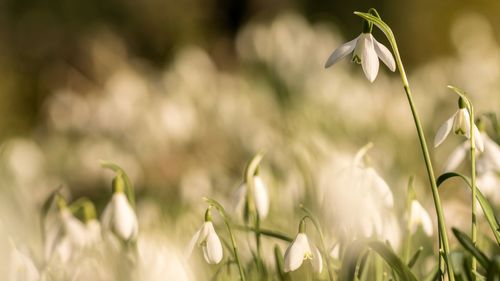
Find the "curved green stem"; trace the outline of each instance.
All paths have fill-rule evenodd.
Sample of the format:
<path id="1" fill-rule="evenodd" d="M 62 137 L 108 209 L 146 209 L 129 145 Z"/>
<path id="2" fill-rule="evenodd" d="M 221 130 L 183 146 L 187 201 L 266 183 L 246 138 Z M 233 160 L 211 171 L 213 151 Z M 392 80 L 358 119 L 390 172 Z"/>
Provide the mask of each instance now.
<path id="1" fill-rule="evenodd" d="M 301 209 L 307 214 L 302 220 L 309 218 L 315 227 L 320 237 L 321 249 L 322 252 L 325 258 L 327 270 L 328 272 L 329 280 L 331 281 L 335 280 L 333 278 L 334 275 L 330 265 L 330 256 L 326 249 L 325 241 L 323 233 L 320 226 L 319 221 L 315 218 L 310 210 L 305 207 L 306 206 L 300 205 Z"/>
<path id="2" fill-rule="evenodd" d="M 476 203 L 477 190 L 476 181 L 476 164 L 475 151 L 476 149 L 474 123 L 474 108 L 471 101 L 463 91 L 453 86 L 449 85 L 448 88 L 452 89 L 462 98 L 466 101 L 466 106 L 469 113 L 469 123 L 470 131 L 469 129 L 470 146 L 471 168 L 471 188 L 472 192 L 471 205 L 471 241 L 475 247 L 477 243 L 477 226 Z M 477 272 L 477 262 L 476 257 L 472 256 L 471 266 L 472 272 Z M 475 274 L 473 274 L 471 278 L 475 281 L 477 279 Z"/>
<path id="3" fill-rule="evenodd" d="M 455 279 L 450 254 L 450 250 L 444 215 L 432 165 L 424 133 L 413 99 L 410 86 L 408 80 L 399 52 L 395 38 L 392 31 L 388 25 L 379 18 L 367 13 L 355 12 L 355 14 L 374 23 L 386 36 L 390 43 L 395 57 L 397 67 L 399 71 L 408 102 L 411 110 L 420 143 L 430 184 L 438 220 L 438 224 L 443 244 L 443 248 L 448 272 L 449 280 L 454 281 Z"/>
<path id="4" fill-rule="evenodd" d="M 244 226 L 240 225 L 233 225 L 233 226 L 236 230 L 245 231 L 250 231 L 256 233 L 258 233 L 262 235 L 278 239 L 287 242 L 292 242 L 294 239 L 290 237 L 285 234 L 275 231 L 261 228 L 257 229 L 253 227 Z"/>
<path id="5" fill-rule="evenodd" d="M 204 198 L 204 199 L 207 203 L 215 208 L 219 213 L 223 219 L 224 222 L 227 228 L 229 236 L 230 236 L 232 246 L 234 254 L 234 258 L 239 270 L 240 277 L 242 281 L 246 281 L 246 279 L 244 271 L 241 263 L 239 258 L 238 249 L 237 247 L 235 238 L 232 232 L 231 226 L 230 222 L 222 205 L 215 200 L 208 198 Z"/>

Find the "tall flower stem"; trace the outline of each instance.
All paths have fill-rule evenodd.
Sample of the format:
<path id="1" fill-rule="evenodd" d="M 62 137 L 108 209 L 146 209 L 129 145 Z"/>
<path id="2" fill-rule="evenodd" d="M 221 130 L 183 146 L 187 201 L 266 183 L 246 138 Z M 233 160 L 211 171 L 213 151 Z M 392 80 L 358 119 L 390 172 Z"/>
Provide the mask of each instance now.
<path id="1" fill-rule="evenodd" d="M 385 34 L 391 45 L 393 51 L 404 89 L 412 114 L 416 128 L 421 148 L 424 158 L 426 169 L 431 187 L 432 194 L 438 221 L 438 225 L 443 243 L 443 248 L 448 272 L 449 280 L 454 281 L 455 279 L 453 271 L 453 268 L 450 257 L 450 250 L 443 209 L 440 198 L 432 165 L 423 129 L 413 99 L 410 86 L 408 80 L 400 55 L 396 41 L 392 31 L 388 25 L 378 17 L 368 13 L 355 12 L 355 14 L 373 23 Z"/>
<path id="2" fill-rule="evenodd" d="M 470 119 L 471 128 L 470 132 L 471 152 L 471 172 L 472 192 L 471 213 L 472 217 L 471 236 L 472 242 L 476 247 L 477 239 L 477 227 L 476 204 L 476 196 L 477 192 L 476 179 L 476 169 L 475 152 L 474 127 L 473 118 L 474 118 L 472 106 L 471 105 Z M 476 272 L 477 268 L 477 263 L 476 258 L 472 255 L 472 262 L 471 266 L 472 268 L 472 272 Z M 476 280 L 476 276 L 477 275 L 473 274 L 473 280 Z"/>
<path id="3" fill-rule="evenodd" d="M 218 211 L 222 218 L 227 228 L 230 237 L 233 250 L 234 256 L 235 261 L 238 267 L 239 272 L 241 280 L 242 281 L 246 281 L 245 273 L 239 258 L 238 249 L 235 238 L 233 234 L 230 222 L 222 205 L 216 201 L 212 199 L 208 198 L 204 198 L 204 199 L 208 204 L 212 206 Z"/>
<path id="4" fill-rule="evenodd" d="M 333 278 L 334 275 L 330 265 L 330 256 L 326 249 L 326 245 L 324 236 L 320 226 L 319 221 L 315 218 L 310 210 L 305 207 L 306 206 L 300 205 L 301 208 L 307 215 L 303 217 L 302 221 L 304 221 L 307 217 L 312 222 L 315 227 L 317 232 L 318 232 L 320 239 L 321 250 L 326 262 L 327 271 L 328 271 L 329 280 L 331 281 L 335 280 Z"/>
<path id="5" fill-rule="evenodd" d="M 474 109 L 472 103 L 465 93 L 461 90 L 453 86 L 449 85 L 448 88 L 452 89 L 457 94 L 466 102 L 466 106 L 469 113 L 469 120 L 470 130 L 469 134 L 470 142 L 471 172 L 471 188 L 472 192 L 471 211 L 471 239 L 474 246 L 476 246 L 477 240 L 477 226 L 476 203 L 477 197 L 476 174 L 476 141 L 475 136 Z M 476 272 L 477 268 L 477 262 L 476 257 L 472 256 L 471 266 L 472 272 Z M 477 279 L 475 274 L 474 273 L 471 279 L 475 281 Z"/>

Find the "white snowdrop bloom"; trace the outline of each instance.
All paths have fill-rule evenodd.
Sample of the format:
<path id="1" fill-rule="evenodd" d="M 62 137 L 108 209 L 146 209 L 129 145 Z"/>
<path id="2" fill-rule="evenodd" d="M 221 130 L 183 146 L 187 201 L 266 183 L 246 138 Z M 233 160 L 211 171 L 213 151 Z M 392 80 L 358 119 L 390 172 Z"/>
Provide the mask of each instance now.
<path id="1" fill-rule="evenodd" d="M 270 203 L 268 192 L 267 188 L 261 177 L 257 175 L 258 176 L 254 176 L 254 185 L 253 196 L 256 209 L 260 219 L 264 219 L 268 215 Z M 238 189 L 236 193 L 236 208 L 235 208 L 238 212 L 242 212 L 244 208 L 246 200 L 247 192 L 247 186 L 244 182 Z"/>
<path id="2" fill-rule="evenodd" d="M 190 256 L 193 250 L 195 245 L 202 248 L 205 260 L 210 264 L 217 264 L 222 260 L 223 256 L 223 250 L 221 242 L 215 230 L 211 221 L 205 221 L 201 227 L 194 235 L 188 245 L 187 251 L 187 255 Z"/>
<path id="3" fill-rule="evenodd" d="M 7 281 L 37 281 L 41 279 L 40 273 L 38 269 L 31 258 L 12 246 L 10 254 L 10 258 L 8 261 L 8 266 Z"/>
<path id="4" fill-rule="evenodd" d="M 462 135 L 469 139 L 471 130 L 470 127 L 470 116 L 468 110 L 464 107 L 457 110 L 451 117 L 444 122 L 438 130 L 435 137 L 434 142 L 434 147 L 439 146 L 445 139 L 453 129 L 453 132 L 458 135 Z M 474 138 L 477 149 L 482 152 L 484 150 L 484 146 L 482 138 L 480 133 L 476 125 L 474 123 Z"/>
<path id="5" fill-rule="evenodd" d="M 302 264 L 306 260 L 310 260 L 314 271 L 320 273 L 321 273 L 322 269 L 322 257 L 319 251 L 309 239 L 305 233 L 299 232 L 294 240 L 287 249 L 284 256 L 284 271 L 288 272 L 297 270 Z"/>
<path id="6" fill-rule="evenodd" d="M 185 281 L 194 280 L 190 269 L 187 263 L 176 247 L 165 239 L 164 234 L 160 235 L 139 235 L 137 245 L 139 258 L 137 266 L 138 276 L 137 280 L 152 281 L 161 281 L 168 280 Z"/>
<path id="7" fill-rule="evenodd" d="M 322 205 L 322 209 L 328 220 L 332 222 L 332 227 L 339 227 L 355 235 L 366 237 L 370 237 L 375 236 L 379 237 L 384 236 L 392 237 L 394 235 L 386 235 L 386 227 L 391 226 L 390 217 L 394 204 L 394 200 L 392 192 L 390 188 L 383 178 L 378 174 L 374 168 L 366 164 L 363 158 L 370 146 L 366 146 L 357 153 L 353 160 L 344 167 L 334 172 L 330 169 L 326 169 L 320 179 L 320 184 L 324 192 L 323 196 L 319 199 Z"/>
<path id="8" fill-rule="evenodd" d="M 411 233 L 415 233 L 420 225 L 423 229 L 428 236 L 432 236 L 433 232 L 433 226 L 432 221 L 429 214 L 417 200 L 412 200 L 411 204 L 410 211 L 409 225 Z"/>
<path id="9" fill-rule="evenodd" d="M 488 171 L 478 175 L 477 180 L 477 185 L 480 190 L 493 204 L 498 205 L 500 204 L 500 194 L 499 190 L 500 184 L 500 173 L 493 171 Z"/>
<path id="10" fill-rule="evenodd" d="M 101 219 L 102 229 L 110 231 L 120 238 L 127 241 L 136 238 L 138 233 L 138 222 L 137 217 L 124 192 L 115 192 L 112 197 L 111 200 L 106 207 L 102 215 Z"/>
<path id="11" fill-rule="evenodd" d="M 481 132 L 481 137 L 483 144 L 484 149 L 482 153 L 477 155 L 476 160 L 477 169 L 478 173 L 484 173 L 490 170 L 500 171 L 500 146 L 488 136 L 486 132 Z M 456 170 L 459 165 L 463 162 L 466 156 L 470 154 L 470 141 L 468 140 L 453 150 L 448 158 L 444 170 L 448 172 Z"/>
<path id="12" fill-rule="evenodd" d="M 354 39 L 344 44 L 335 50 L 326 61 L 325 68 L 327 68 L 334 64 L 352 52 L 353 54 L 352 61 L 361 64 L 365 75 L 370 82 L 373 82 L 377 76 L 379 68 L 379 58 L 385 63 L 390 70 L 394 72 L 396 68 L 396 65 L 393 57 L 390 51 L 384 45 L 380 43 L 373 37 L 371 33 L 363 33 Z"/>
<path id="13" fill-rule="evenodd" d="M 330 257 L 331 257 L 335 259 L 339 259 L 340 257 L 340 244 L 338 243 L 334 245 L 331 249 L 329 253 Z"/>

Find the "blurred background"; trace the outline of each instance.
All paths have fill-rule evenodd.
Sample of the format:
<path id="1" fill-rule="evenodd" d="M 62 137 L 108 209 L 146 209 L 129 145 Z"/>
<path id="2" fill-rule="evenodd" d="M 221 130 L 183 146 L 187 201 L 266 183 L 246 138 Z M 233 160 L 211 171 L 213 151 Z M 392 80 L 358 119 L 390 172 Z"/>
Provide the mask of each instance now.
<path id="1" fill-rule="evenodd" d="M 99 166 L 100 159 L 116 162 L 126 170 L 136 187 L 140 220 L 142 228 L 179 226 L 169 231 L 184 242 L 183 232 L 192 233 L 202 218 L 205 206 L 200 197 L 210 196 L 228 204 L 241 181 L 245 164 L 257 151 L 266 150 L 261 172 L 271 195 L 271 216 L 265 224 L 293 233 L 297 227 L 282 217 L 290 218 L 300 202 L 315 206 L 324 190 L 330 188 L 333 171 L 351 160 L 357 150 L 368 142 L 375 143 L 370 153 L 371 164 L 388 183 L 394 193 L 397 208 L 404 208 L 407 180 L 410 175 L 416 175 L 417 196 L 430 211 L 432 203 L 416 134 L 398 74 L 390 73 L 382 63 L 378 79 L 372 84 L 365 79 L 360 67 L 345 60 L 326 70 L 322 67 L 332 50 L 361 33 L 361 20 L 351 13 L 375 7 L 394 31 L 429 141 L 433 139 L 438 128 L 456 109 L 456 98 L 445 86 L 452 84 L 469 91 L 478 113 L 500 112 L 500 47 L 497 40 L 500 35 L 499 1 L 372 1 L 368 4 L 354 1 L 258 0 L 212 0 L 196 1 L 126 0 L 88 1 L 4 0 L 0 3 L 0 103 L 1 177 L 4 209 L 16 215 L 3 220 L 22 229 L 34 228 L 32 215 L 51 191 L 62 185 L 68 192 L 68 199 L 86 196 L 96 201 L 99 213 L 109 198 L 112 174 Z M 450 187 L 443 192 L 453 225 L 467 229 L 468 223 L 461 214 L 467 215 L 468 191 Z M 453 136 L 443 146 L 431 151 L 439 175 L 450 152 L 463 140 Z M 379 41 L 388 45 L 382 33 L 377 30 L 373 33 Z M 489 195 L 498 207 L 500 199 L 493 189 Z M 488 121 L 487 130 L 492 138 L 499 139 Z M 20 225 L 14 217 L 24 217 Z"/>

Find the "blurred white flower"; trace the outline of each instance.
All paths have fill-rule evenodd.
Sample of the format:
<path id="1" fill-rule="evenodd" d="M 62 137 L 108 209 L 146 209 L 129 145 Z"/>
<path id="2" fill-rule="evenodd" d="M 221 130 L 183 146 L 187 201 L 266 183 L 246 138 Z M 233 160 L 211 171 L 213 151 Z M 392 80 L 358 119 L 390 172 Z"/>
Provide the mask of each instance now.
<path id="1" fill-rule="evenodd" d="M 338 243 L 334 245 L 331 249 L 329 253 L 330 257 L 331 257 L 335 259 L 339 259 L 340 257 L 340 244 Z"/>
<path id="2" fill-rule="evenodd" d="M 325 192 L 322 198 L 322 207 L 328 219 L 332 221 L 336 226 L 349 232 L 368 237 L 375 235 L 382 235 L 386 236 L 386 228 L 392 224 L 390 214 L 394 204 L 394 199 L 391 189 L 382 177 L 376 172 L 374 168 L 366 164 L 363 158 L 371 145 L 371 143 L 358 151 L 353 161 L 333 174 L 331 170 L 326 171 L 327 174 L 323 180 L 325 185 L 324 187 Z M 390 241 L 395 244 L 397 241 Z"/>
<path id="3" fill-rule="evenodd" d="M 205 221 L 201 227 L 194 235 L 188 245 L 187 251 L 187 255 L 190 256 L 193 250 L 195 245 L 202 248 L 205 260 L 210 264 L 217 264 L 222 260 L 223 256 L 223 250 L 221 242 L 215 230 L 211 221 Z"/>
<path id="4" fill-rule="evenodd" d="M 284 271 L 287 272 L 293 271 L 299 268 L 302 264 L 304 260 L 310 260 L 314 271 L 320 273 L 321 273 L 322 269 L 322 257 L 319 251 L 309 239 L 305 233 L 299 232 L 294 240 L 287 249 L 284 256 Z"/>
<path id="5" fill-rule="evenodd" d="M 264 219 L 268 215 L 270 202 L 269 199 L 267 188 L 261 177 L 257 175 L 258 176 L 254 176 L 254 182 L 253 199 L 255 204 L 256 210 L 258 214 L 260 219 Z M 236 209 L 238 212 L 242 212 L 245 206 L 247 195 L 247 186 L 244 182 L 243 184 L 241 184 L 236 193 Z"/>
<path id="6" fill-rule="evenodd" d="M 412 200 L 411 204 L 410 211 L 409 225 L 411 233 L 415 233 L 420 225 L 423 229 L 428 236 L 432 236 L 433 232 L 433 226 L 432 221 L 427 211 L 423 207 L 417 200 Z"/>
<path id="7" fill-rule="evenodd" d="M 484 173 L 478 175 L 477 180 L 477 185 L 480 190 L 484 195 L 490 199 L 493 204 L 498 205 L 500 204 L 500 194 L 499 190 L 500 184 L 500 172 L 496 171 L 491 171 L 491 170 Z"/>
<path id="8" fill-rule="evenodd" d="M 476 161 L 477 169 L 478 173 L 484 173 L 491 170 L 500 171 L 500 146 L 488 136 L 486 132 L 481 132 L 481 137 L 483 144 L 484 149 L 482 153 L 477 155 Z M 462 162 L 464 160 L 470 149 L 470 141 L 468 140 L 459 146 L 452 152 L 447 160 L 444 170 L 447 172 L 455 170 Z"/>
<path id="9" fill-rule="evenodd" d="M 468 110 L 460 104 L 460 108 L 448 119 L 441 126 L 438 130 L 435 137 L 434 142 L 434 147 L 439 146 L 445 139 L 449 134 L 453 128 L 454 133 L 458 135 L 462 135 L 469 139 L 470 137 L 470 116 Z M 476 125 L 474 123 L 474 137 L 477 149 L 482 152 L 484 149 L 483 141 L 480 133 Z"/>
<path id="10" fill-rule="evenodd" d="M 166 240 L 164 234 L 158 235 L 143 235 L 141 234 L 138 239 L 138 256 L 140 257 L 138 260 L 138 280 L 149 281 L 158 281 L 169 280 L 184 281 L 193 280 L 191 271 L 182 256 L 174 246 Z"/>
<path id="11" fill-rule="evenodd" d="M 379 68 L 379 58 L 385 63 L 390 70 L 394 72 L 396 68 L 396 65 L 393 57 L 391 53 L 384 45 L 380 43 L 373 37 L 371 33 L 363 33 L 354 39 L 344 44 L 335 50 L 326 61 L 325 68 L 328 68 L 353 51 L 352 61 L 361 64 L 365 75 L 370 82 L 373 82 L 377 76 Z"/>
<path id="12" fill-rule="evenodd" d="M 7 281 L 36 281 L 40 280 L 40 273 L 38 269 L 31 258 L 20 251 L 13 246 L 11 246 L 10 256 L 8 268 Z"/>
<path id="13" fill-rule="evenodd" d="M 111 200 L 106 207 L 102 215 L 101 220 L 102 225 L 103 229 L 110 231 L 120 238 L 126 241 L 136 238 L 138 233 L 138 222 L 137 217 L 124 192 L 115 192 L 112 197 Z"/>

